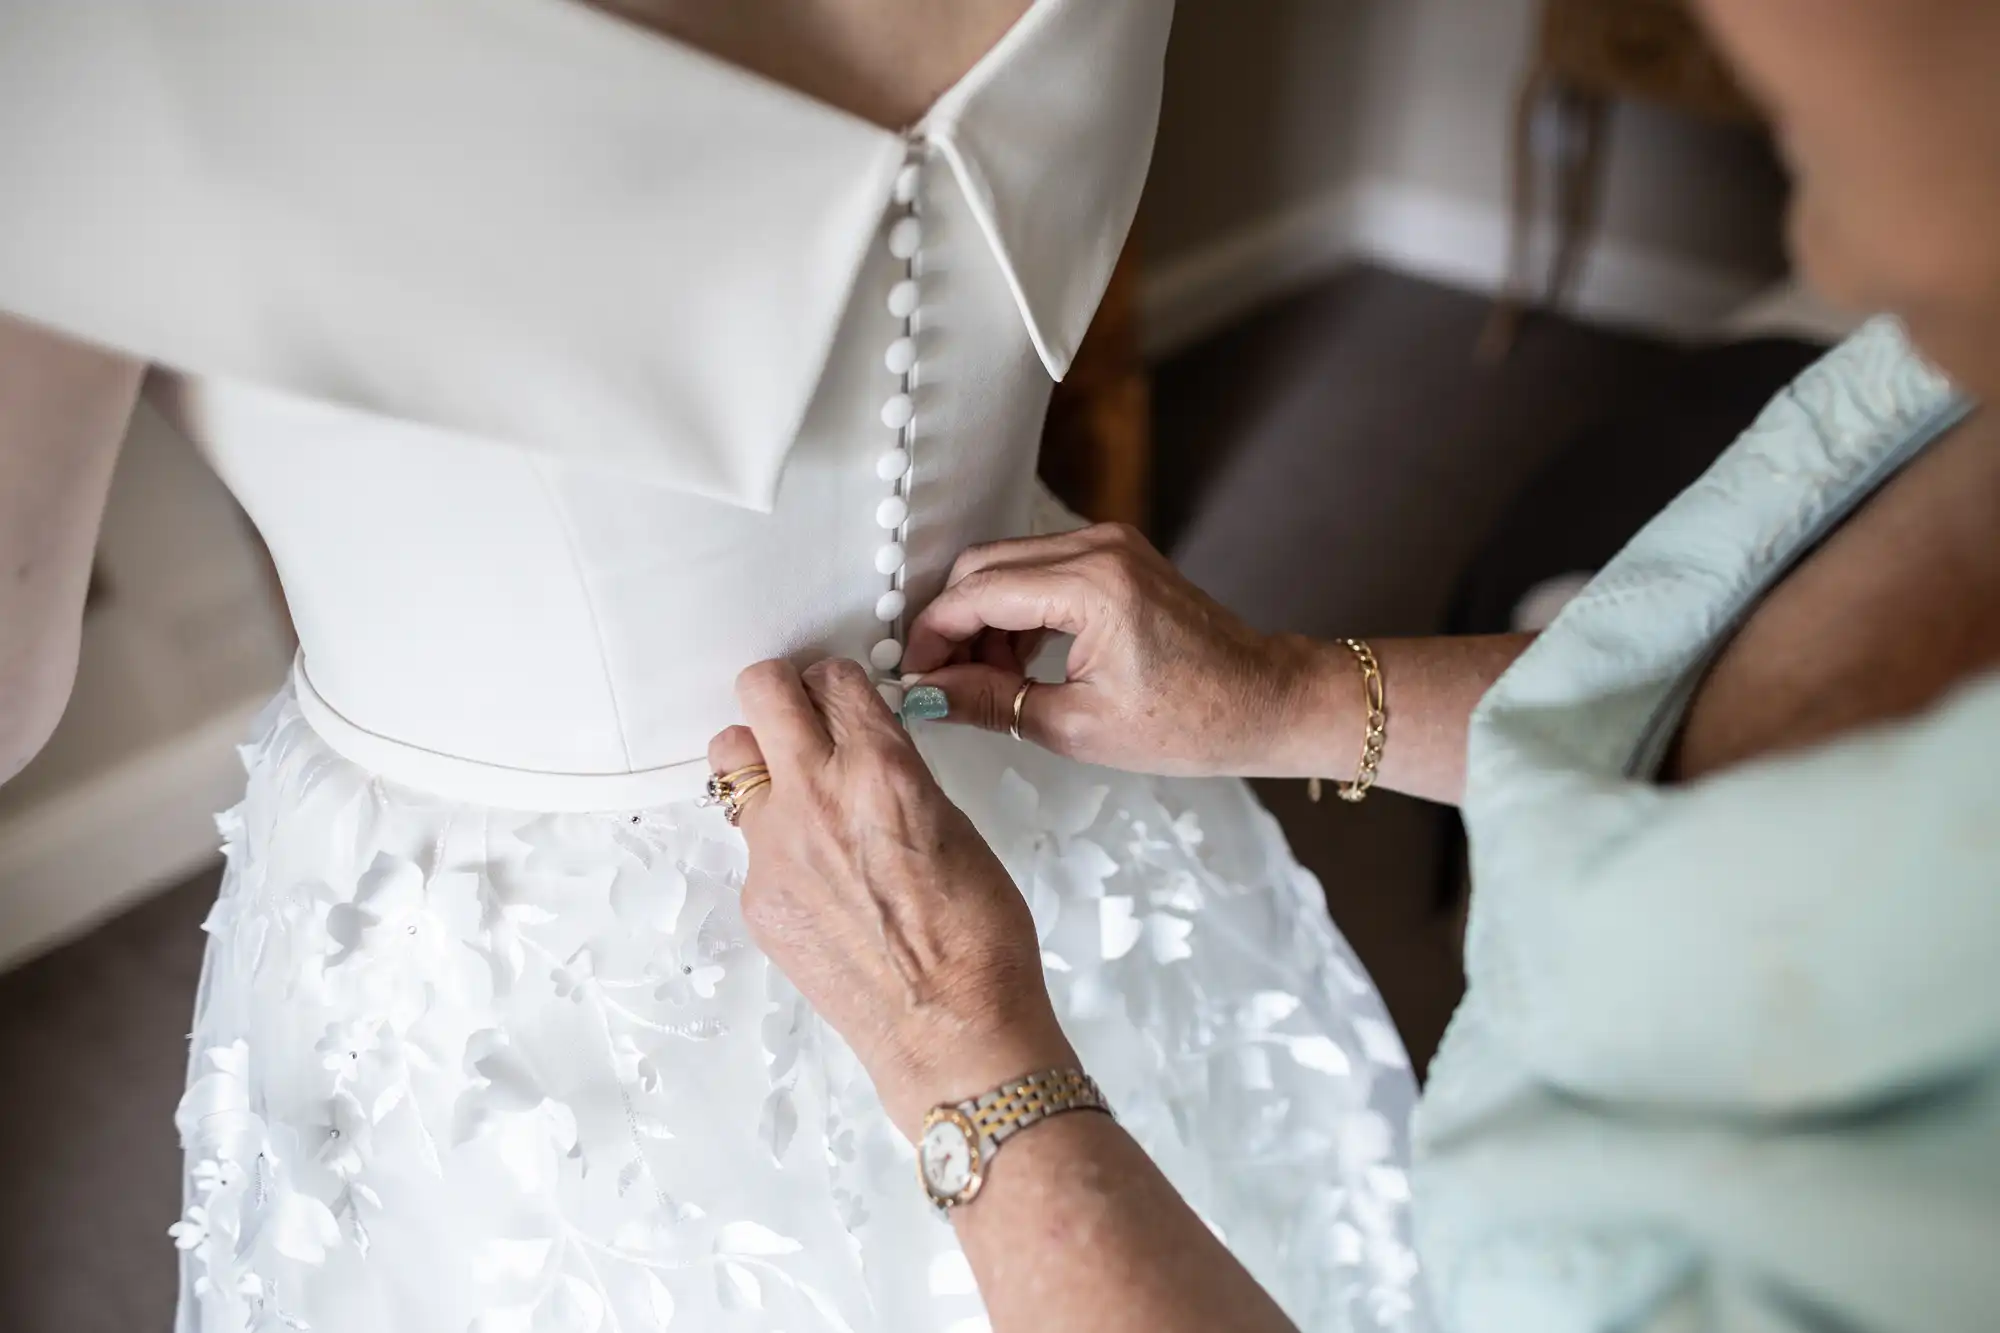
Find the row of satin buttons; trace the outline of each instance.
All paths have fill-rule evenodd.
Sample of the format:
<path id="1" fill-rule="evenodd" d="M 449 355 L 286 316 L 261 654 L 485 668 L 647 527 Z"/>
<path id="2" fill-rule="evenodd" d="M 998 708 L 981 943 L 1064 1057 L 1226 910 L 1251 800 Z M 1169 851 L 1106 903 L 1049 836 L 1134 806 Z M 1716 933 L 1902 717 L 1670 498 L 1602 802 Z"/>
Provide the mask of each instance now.
<path id="1" fill-rule="evenodd" d="M 870 664 L 882 677 L 877 686 L 891 709 L 900 708 L 902 689 L 892 675 L 903 659 L 902 619 L 908 607 L 905 581 L 915 410 L 912 394 L 917 358 L 915 322 L 920 300 L 917 263 L 923 237 L 918 211 L 921 177 L 919 164 L 913 159 L 898 172 L 893 193 L 901 214 L 888 230 L 887 245 L 890 255 L 905 265 L 905 276 L 892 287 L 887 297 L 888 314 L 902 322 L 902 332 L 888 347 L 882 360 L 887 371 L 900 380 L 899 390 L 882 405 L 880 416 L 883 426 L 895 433 L 895 443 L 877 457 L 877 476 L 893 485 L 891 494 L 876 508 L 876 522 L 891 538 L 875 552 L 875 569 L 891 581 L 875 606 L 876 618 L 890 627 L 889 634 L 874 644 L 869 653 Z"/>

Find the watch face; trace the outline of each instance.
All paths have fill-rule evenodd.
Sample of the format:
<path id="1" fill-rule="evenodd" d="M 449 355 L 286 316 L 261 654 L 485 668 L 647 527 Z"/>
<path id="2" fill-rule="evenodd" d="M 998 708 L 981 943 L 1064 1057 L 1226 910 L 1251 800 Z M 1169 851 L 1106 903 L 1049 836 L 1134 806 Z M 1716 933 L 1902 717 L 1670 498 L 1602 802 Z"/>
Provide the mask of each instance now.
<path id="1" fill-rule="evenodd" d="M 975 1146 L 957 1118 L 938 1118 L 926 1127 L 918 1145 L 919 1158 L 925 1183 L 933 1194 L 942 1199 L 953 1199 L 965 1192 L 973 1184 L 976 1169 Z"/>

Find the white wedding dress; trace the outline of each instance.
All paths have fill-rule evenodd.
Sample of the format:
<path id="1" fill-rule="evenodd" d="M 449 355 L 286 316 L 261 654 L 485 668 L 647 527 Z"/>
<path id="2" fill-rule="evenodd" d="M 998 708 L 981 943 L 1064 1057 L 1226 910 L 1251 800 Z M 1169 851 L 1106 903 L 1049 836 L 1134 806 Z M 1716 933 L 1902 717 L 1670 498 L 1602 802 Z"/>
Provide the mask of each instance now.
<path id="1" fill-rule="evenodd" d="M 871 657 L 892 696 L 900 630 L 964 546 L 1060 520 L 1032 480 L 1051 376 L 1065 372 L 1130 226 L 1154 136 L 1169 0 L 1044 0 L 908 135 L 894 134 L 568 0 L 175 0 L 0 0 L 0 307 L 155 361 L 170 409 L 242 501 L 275 553 L 303 645 L 293 678 L 244 747 L 248 794 L 221 822 L 230 868 L 214 911 L 179 1129 L 189 1157 L 181 1331 L 311 1329 L 326 1333 L 636 1333 L 640 1330 L 973 1330 L 984 1326 L 971 1276 L 850 1054 L 745 940 L 734 902 L 745 855 L 732 829 L 693 802 L 741 667 L 772 655 Z M 919 741 L 947 790 L 995 844 L 1035 909 L 1057 1009 L 1126 1124 L 1231 1247 L 1307 1329 L 1408 1328 L 1420 1317 L 1402 1166 L 1413 1078 L 1380 1001 L 1271 821 L 1238 782 L 1156 781 L 1086 769 L 999 737 L 929 726 Z"/>

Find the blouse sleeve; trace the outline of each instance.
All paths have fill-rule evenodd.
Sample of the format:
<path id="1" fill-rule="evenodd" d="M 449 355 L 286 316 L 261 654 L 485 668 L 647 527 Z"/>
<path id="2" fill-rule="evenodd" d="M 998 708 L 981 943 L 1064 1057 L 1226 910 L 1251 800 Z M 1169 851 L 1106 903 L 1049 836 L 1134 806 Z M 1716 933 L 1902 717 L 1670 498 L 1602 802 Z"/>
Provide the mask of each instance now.
<path id="1" fill-rule="evenodd" d="M 2000 681 L 1968 688 L 1924 717 L 1635 799 L 1631 786 L 1551 774 L 1564 788 L 1511 808 L 1505 847 L 1539 847 L 1532 874 L 1503 855 L 1481 863 L 1468 947 L 1469 994 L 1436 1060 L 1418 1126 L 1417 1219 L 1433 1292 L 1451 1327 L 1471 1332 L 1559 1328 L 1605 1332 L 1986 1329 L 2000 1300 L 2000 864 Z M 1564 838 L 1557 821 L 1597 836 Z"/>
<path id="2" fill-rule="evenodd" d="M 1550 836 L 1532 875 L 1485 866 L 1467 964 L 1508 1044 L 1537 1075 L 1573 1092 L 1735 1112 L 1801 1113 L 1853 1104 L 1950 1076 L 2000 1050 L 2000 809 L 2000 684 L 1970 689 L 1918 721 L 1854 736 L 1806 753 L 1766 759 L 1687 787 L 1595 793 L 1583 778 L 1569 800 L 1514 816 L 1586 821 L 1601 798 L 1620 826 L 1560 857 Z"/>

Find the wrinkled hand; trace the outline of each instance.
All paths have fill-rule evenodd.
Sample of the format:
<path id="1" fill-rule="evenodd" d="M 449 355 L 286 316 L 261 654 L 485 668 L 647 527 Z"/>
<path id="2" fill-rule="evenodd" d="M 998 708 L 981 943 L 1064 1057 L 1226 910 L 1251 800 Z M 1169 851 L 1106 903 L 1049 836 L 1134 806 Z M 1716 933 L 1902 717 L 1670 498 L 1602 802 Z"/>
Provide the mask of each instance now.
<path id="1" fill-rule="evenodd" d="M 1309 678 L 1316 648 L 1303 638 L 1258 634 L 1184 578 L 1143 536 L 1125 525 L 1100 525 L 1070 533 L 1000 542 L 967 550 L 953 567 L 946 590 L 915 619 L 904 668 L 945 693 L 949 720 L 1005 732 L 1023 676 L 1021 668 L 1041 634 L 1051 630 L 1073 634 L 1064 684 L 1034 687 L 1023 704 L 1023 735 L 1067 757 L 1132 771 L 1193 776 L 1271 772 L 1280 738 Z"/>
<path id="2" fill-rule="evenodd" d="M 1048 999 L 1034 923 L 1017 887 L 965 815 L 949 801 L 858 663 L 830 659 L 800 672 L 778 660 L 745 670 L 736 686 L 748 725 L 722 731 L 710 745 L 709 760 L 719 774 L 764 762 L 773 781 L 747 796 L 740 823 L 750 853 L 741 911 L 753 940 L 858 1054 L 895 1122 L 912 1136 L 929 1107 L 981 1093 L 1002 1080 L 1075 1061 Z"/>

